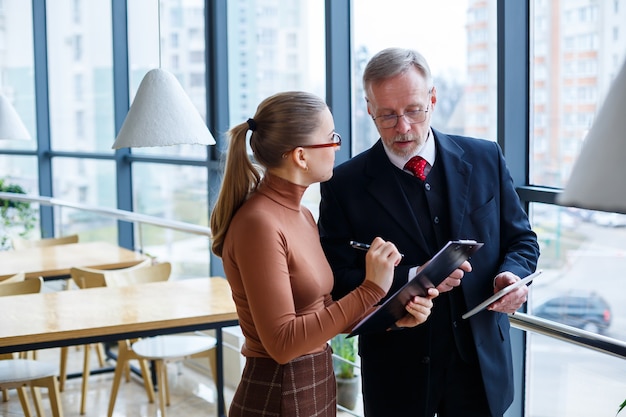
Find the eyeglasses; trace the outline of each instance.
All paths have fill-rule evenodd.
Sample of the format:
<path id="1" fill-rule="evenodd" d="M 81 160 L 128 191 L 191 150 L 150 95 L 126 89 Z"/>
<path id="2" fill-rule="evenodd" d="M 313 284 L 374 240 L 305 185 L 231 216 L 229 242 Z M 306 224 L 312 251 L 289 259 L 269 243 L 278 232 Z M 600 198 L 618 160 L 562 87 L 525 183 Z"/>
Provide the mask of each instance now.
<path id="1" fill-rule="evenodd" d="M 333 147 L 337 147 L 341 146 L 341 141 L 342 143 L 341 137 L 338 133 L 334 132 L 332 134 L 332 142 L 325 143 L 323 144 L 305 145 L 301 145 L 298 147 L 307 148 L 318 148 Z"/>
<path id="2" fill-rule="evenodd" d="M 404 114 L 398 115 L 393 114 L 389 115 L 383 115 L 372 118 L 375 122 L 380 128 L 392 128 L 396 126 L 398 122 L 399 118 L 404 117 L 408 124 L 417 124 L 422 123 L 426 120 L 427 114 L 429 110 L 428 109 L 420 110 L 406 111 Z"/>

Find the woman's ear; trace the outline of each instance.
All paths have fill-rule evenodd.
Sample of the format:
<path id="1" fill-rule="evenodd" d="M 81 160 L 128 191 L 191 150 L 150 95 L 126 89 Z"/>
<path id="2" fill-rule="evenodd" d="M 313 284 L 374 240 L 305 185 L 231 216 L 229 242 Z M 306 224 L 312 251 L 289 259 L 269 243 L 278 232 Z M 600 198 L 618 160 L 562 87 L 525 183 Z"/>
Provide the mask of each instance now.
<path id="1" fill-rule="evenodd" d="M 305 170 L 305 171 L 308 170 L 307 155 L 307 153 L 304 148 L 297 148 L 294 153 L 295 153 L 299 167 Z"/>
<path id="2" fill-rule="evenodd" d="M 297 147 L 285 155 L 286 158 L 291 160 L 295 165 L 302 169 L 307 170 L 308 168 L 305 149 L 301 147 Z"/>

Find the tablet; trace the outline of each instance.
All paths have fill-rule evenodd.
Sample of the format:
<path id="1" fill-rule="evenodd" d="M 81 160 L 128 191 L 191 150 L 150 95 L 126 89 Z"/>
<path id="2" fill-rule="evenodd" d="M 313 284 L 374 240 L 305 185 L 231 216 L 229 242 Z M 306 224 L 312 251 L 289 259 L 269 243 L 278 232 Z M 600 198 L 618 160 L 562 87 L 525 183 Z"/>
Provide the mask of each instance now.
<path id="1" fill-rule="evenodd" d="M 535 278 L 542 273 L 542 270 L 537 270 L 537 271 L 518 281 L 504 288 L 493 295 L 466 313 L 462 315 L 462 319 L 466 319 L 476 314 L 484 309 L 494 302 L 505 296 L 507 294 L 530 282 Z"/>
<path id="2" fill-rule="evenodd" d="M 433 288 L 437 286 L 465 261 L 484 245 L 473 240 L 456 240 L 450 241 L 421 268 L 417 271 L 416 275 L 401 288 L 387 299 L 379 308 L 360 321 L 353 329 L 348 337 L 366 333 L 385 331 L 399 319 L 407 314 L 405 306 L 414 296 L 426 296 L 428 288 Z"/>

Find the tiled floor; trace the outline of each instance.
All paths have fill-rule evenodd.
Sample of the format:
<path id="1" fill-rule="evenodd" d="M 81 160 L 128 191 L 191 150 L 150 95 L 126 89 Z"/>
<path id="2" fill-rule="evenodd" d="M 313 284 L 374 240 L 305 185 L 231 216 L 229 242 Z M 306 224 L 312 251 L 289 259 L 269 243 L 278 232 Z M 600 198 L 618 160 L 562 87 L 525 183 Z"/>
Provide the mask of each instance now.
<path id="1" fill-rule="evenodd" d="M 198 372 L 193 365 L 180 364 L 168 364 L 168 372 L 171 400 L 171 404 L 166 410 L 166 414 L 171 417 L 192 417 L 199 416 L 208 417 L 217 416 L 216 395 L 213 379 L 204 372 Z M 129 383 L 122 382 L 119 390 L 114 413 L 114 417 L 148 417 L 161 416 L 156 403 L 150 404 L 140 379 L 133 375 Z M 106 415 L 112 383 L 112 372 L 89 376 L 89 380 L 86 416 L 100 417 Z M 64 417 L 78 417 L 80 406 L 81 378 L 68 379 L 62 398 Z M 15 417 L 24 415 L 16 391 L 9 391 L 10 397 L 8 402 L 0 402 L 0 417 Z M 69 351 L 68 373 L 78 373 L 82 368 L 83 349 L 71 347 Z M 59 358 L 59 349 L 49 349 L 38 352 L 38 359 L 57 362 Z M 43 403 L 47 417 L 51 415 L 46 389 L 42 391 Z M 226 387 L 225 394 L 227 407 L 232 397 L 233 389 Z M 91 354 L 95 368 L 97 364 L 96 355 Z M 338 416 L 348 417 L 352 414 L 339 412 Z"/>
<path id="2" fill-rule="evenodd" d="M 216 395 L 212 378 L 183 364 L 168 364 L 168 372 L 171 400 L 171 404 L 166 410 L 166 414 L 173 417 L 178 416 L 217 416 Z M 122 382 L 118 394 L 114 413 L 115 417 L 138 416 L 136 417 L 160 416 L 156 402 L 150 405 L 141 381 L 139 377 L 133 375 L 129 383 Z M 89 379 L 86 416 L 106 416 L 113 375 L 112 373 L 103 373 L 98 375 L 92 375 Z M 81 377 L 67 380 L 65 389 L 62 394 L 63 412 L 65 417 L 81 416 L 79 412 L 80 407 Z M 8 402 L 0 402 L 0 417 L 24 416 L 16 391 L 10 391 L 10 398 Z M 69 355 L 68 373 L 81 371 L 83 357 L 82 348 L 71 347 Z M 54 361 L 59 361 L 59 349 L 54 349 L 38 351 L 38 359 Z M 51 415 L 46 390 L 42 390 L 43 403 L 48 416 Z M 226 389 L 225 396 L 228 403 L 232 394 L 232 390 Z M 92 354 L 94 367 L 98 366 L 96 356 Z M 115 366 L 112 361 L 110 365 Z"/>

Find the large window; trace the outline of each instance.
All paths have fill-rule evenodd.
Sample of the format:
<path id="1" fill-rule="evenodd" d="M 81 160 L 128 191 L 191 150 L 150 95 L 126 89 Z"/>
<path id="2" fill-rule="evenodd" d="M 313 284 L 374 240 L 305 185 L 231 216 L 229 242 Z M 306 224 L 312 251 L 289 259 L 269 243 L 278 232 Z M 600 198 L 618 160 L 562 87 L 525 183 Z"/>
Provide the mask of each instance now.
<path id="1" fill-rule="evenodd" d="M 281 91 L 302 90 L 316 94 L 321 97 L 325 97 L 324 22 L 324 4 L 322 0 L 295 1 L 282 1 L 240 0 L 228 2 L 228 21 L 231 25 L 228 40 L 229 91 L 233 92 L 229 98 L 230 108 L 230 125 L 238 124 L 253 116 L 260 101 L 271 95 Z"/>
<path id="2" fill-rule="evenodd" d="M 438 3 L 408 2 L 400 0 L 388 0 L 383 3 L 375 0 L 353 1 L 353 34 L 354 83 L 352 91 L 354 99 L 354 134 L 351 151 L 356 154 L 368 148 L 377 141 L 379 136 L 367 111 L 361 78 L 366 63 L 374 54 L 387 47 L 402 47 L 414 49 L 423 54 L 429 64 L 437 91 L 437 102 L 432 121 L 433 127 L 447 133 L 474 136 L 496 141 L 497 130 L 496 70 L 497 64 L 496 35 L 496 1 L 483 1 L 457 0 Z"/>
<path id="3" fill-rule="evenodd" d="M 528 306 L 530 314 L 622 340 L 626 339 L 626 308 L 623 291 L 618 290 L 622 285 L 621 273 L 626 267 L 623 244 L 626 239 L 626 216 L 566 208 L 534 202 L 531 206 L 531 222 L 538 235 L 542 253 L 539 266 L 545 272 L 532 284 Z M 613 415 L 626 395 L 626 383 L 623 376 L 626 372 L 625 362 L 562 342 L 530 333 L 528 337 L 527 392 L 526 396 L 527 416 L 534 417 L 553 415 L 581 416 L 600 415 Z"/>
<path id="4" fill-rule="evenodd" d="M 541 186 L 564 187 L 586 135 L 615 75 L 626 57 L 626 36 L 619 37 L 619 30 L 626 18 L 626 3 L 618 1 L 600 2 L 534 0 L 532 4 L 531 27 L 531 134 L 530 183 Z M 616 291 L 621 285 L 621 273 L 626 267 L 622 243 L 626 240 L 626 215 L 560 207 L 546 204 L 533 203 L 530 211 L 532 224 L 539 237 L 542 253 L 539 267 L 545 271 L 532 287 L 528 311 L 539 316 L 623 340 L 626 336 L 626 304 L 621 291 Z M 549 339 L 531 334 L 529 338 L 527 416 L 564 415 L 571 416 L 613 415 L 626 394 L 625 363 Z"/>
<path id="5" fill-rule="evenodd" d="M 108 155 L 109 160 L 94 160 L 72 157 L 52 156 L 51 161 L 52 176 L 50 184 L 54 198 L 69 202 L 111 208 L 117 207 L 115 167 L 111 145 L 115 133 L 113 95 L 113 67 L 111 33 L 111 5 L 105 1 L 92 3 L 73 1 L 62 1 L 46 4 L 46 30 L 48 58 L 47 76 L 50 136 L 42 136 L 39 141 L 49 147 L 52 153 L 102 153 Z M 117 241 L 117 229 L 115 219 L 104 217 L 89 212 L 55 207 L 53 220 L 54 230 L 46 230 L 56 236 L 78 233 L 83 241 L 96 240 Z"/>
<path id="6" fill-rule="evenodd" d="M 47 4 L 47 17 L 48 82 L 50 115 L 50 132 L 51 148 L 56 151 L 91 152 L 95 151 L 112 153 L 111 146 L 111 139 L 115 134 L 115 127 L 113 119 L 113 71 L 111 33 L 111 5 L 107 2 L 93 2 L 60 1 Z M 72 169 L 62 176 L 71 184 L 80 173 Z"/>
<path id="7" fill-rule="evenodd" d="M 19 116 L 31 136 L 32 140 L 0 140 L 0 150 L 18 150 L 31 151 L 37 148 L 37 141 L 35 105 L 33 39 L 32 34 L 32 10 L 29 2 L 6 1 L 1 3 L 0 12 L 0 92 Z M 37 173 L 32 167 L 31 162 L 24 158 L 5 158 L 0 165 L 0 176 L 21 185 L 30 191 L 36 191 Z"/>
<path id="8" fill-rule="evenodd" d="M 170 220 L 175 220 L 197 225 L 208 226 L 207 170 L 203 167 L 146 163 L 135 163 L 133 167 L 133 180 L 134 208 L 135 212 Z M 136 228 L 136 243 L 144 252 L 161 260 L 167 260 L 172 263 L 173 275 L 177 277 L 196 277 L 209 275 L 210 262 L 209 237 L 176 231 L 160 227 L 144 225 Z"/>
<path id="9" fill-rule="evenodd" d="M 535 0 L 533 4 L 531 58 L 531 83 L 532 141 L 530 170 L 531 174 L 530 183 L 544 186 L 561 187 L 565 185 L 588 131 L 613 79 L 626 58 L 626 35 L 619 36 L 619 30 L 626 18 L 626 7 L 616 7 L 621 2 L 583 2 L 574 0 L 562 1 L 557 4 L 547 0 Z"/>
<path id="10" fill-rule="evenodd" d="M 205 83 L 206 71 L 205 59 L 206 49 L 205 41 L 204 0 L 193 0 L 184 2 L 168 0 L 135 0 L 128 2 L 128 42 L 130 95 L 129 99 L 131 103 L 138 88 L 146 73 L 155 68 L 160 68 L 173 74 L 203 119 L 206 120 L 206 97 L 207 91 Z M 168 147 L 156 147 L 134 148 L 133 153 L 144 155 L 164 155 L 172 158 L 179 157 L 205 158 L 208 147 L 196 145 L 176 145 Z"/>
<path id="11" fill-rule="evenodd" d="M 34 64 L 32 25 L 32 8 L 28 2 L 0 1 L 0 94 L 3 98 L 3 102 L 16 113 L 30 136 L 31 140 L 18 140 L 0 136 L 0 152 L 24 152 L 24 155 L 0 155 L 0 180 L 3 190 L 12 189 L 16 186 L 29 193 L 38 193 L 38 181 L 37 158 L 32 153 L 37 147 L 37 136 L 35 102 Z M 0 225 L 0 250 L 11 248 L 10 237 L 16 234 L 24 233 L 25 229 L 20 225 Z M 33 234 L 40 234 L 37 222 Z M 38 206 L 33 208 L 38 217 Z M 14 219 L 5 219 L 8 223 L 12 223 Z M 0 118 L 0 124 L 5 121 Z"/>
<path id="12" fill-rule="evenodd" d="M 146 73 L 155 68 L 160 68 L 173 74 L 202 118 L 206 121 L 207 113 L 206 64 L 205 19 L 204 1 L 200 0 L 182 2 L 167 0 L 139 0 L 128 2 L 128 31 L 130 103 Z M 190 166 L 183 163 L 165 164 L 138 159 L 132 163 L 132 177 L 133 211 L 169 220 L 181 221 L 204 226 L 208 225 L 207 167 Z M 205 276 L 210 273 L 209 236 L 201 236 L 174 231 L 160 227 L 143 225 L 135 228 L 135 245 L 151 256 L 170 261 L 173 267 L 173 276 L 182 277 Z M 198 145 L 176 145 L 165 147 L 132 148 L 132 154 L 145 157 L 156 156 L 171 159 L 190 159 L 206 161 L 209 147 Z"/>
<path id="13" fill-rule="evenodd" d="M 52 161 L 52 172 L 63 172 L 69 175 L 55 175 L 53 179 L 53 188 L 55 192 L 55 198 L 64 201 L 106 208 L 116 208 L 116 201 L 114 191 L 116 187 L 114 161 L 77 158 L 55 157 Z M 101 240 L 112 242 L 117 242 L 117 229 L 115 219 L 81 210 L 55 207 L 55 235 L 60 236 L 78 233 L 82 241 Z"/>
<path id="14" fill-rule="evenodd" d="M 228 2 L 228 21 L 231 26 L 229 31 L 228 44 L 229 57 L 228 62 L 229 92 L 230 126 L 236 125 L 254 116 L 257 106 L 264 99 L 280 91 L 301 90 L 313 93 L 323 98 L 325 97 L 325 69 L 324 48 L 325 44 L 324 17 L 324 0 L 292 0 L 284 1 L 240 0 Z M 303 203 L 316 215 L 319 202 L 319 186 L 313 185 L 307 191 Z"/>

